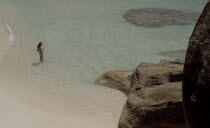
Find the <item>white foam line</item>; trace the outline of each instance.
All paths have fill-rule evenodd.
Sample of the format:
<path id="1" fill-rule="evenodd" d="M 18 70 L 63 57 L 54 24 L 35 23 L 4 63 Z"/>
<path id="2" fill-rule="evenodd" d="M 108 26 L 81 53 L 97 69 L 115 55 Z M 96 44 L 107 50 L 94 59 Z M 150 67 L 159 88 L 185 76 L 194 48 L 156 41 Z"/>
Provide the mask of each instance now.
<path id="1" fill-rule="evenodd" d="M 10 43 L 14 43 L 15 39 L 15 37 L 11 28 L 8 24 L 5 24 L 6 27 L 10 35 L 9 39 Z"/>

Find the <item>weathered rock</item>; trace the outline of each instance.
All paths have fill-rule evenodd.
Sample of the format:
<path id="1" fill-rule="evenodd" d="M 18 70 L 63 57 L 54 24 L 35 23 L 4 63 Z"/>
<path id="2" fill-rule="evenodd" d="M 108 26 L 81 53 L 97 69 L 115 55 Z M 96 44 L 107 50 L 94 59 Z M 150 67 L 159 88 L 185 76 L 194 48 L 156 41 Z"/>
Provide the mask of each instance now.
<path id="1" fill-rule="evenodd" d="M 130 89 L 130 79 L 129 81 L 130 75 L 134 72 L 131 70 L 128 70 L 124 71 L 114 71 L 108 72 L 104 74 L 98 79 L 97 80 L 96 82 L 102 85 L 108 86 L 114 88 L 115 88 L 121 91 L 127 95 L 129 93 Z"/>
<path id="2" fill-rule="evenodd" d="M 183 75 L 183 68 L 184 60 L 175 60 L 171 61 L 167 60 L 161 60 L 158 64 L 150 63 L 143 63 L 139 64 L 135 70 L 131 71 L 114 71 L 106 73 L 99 78 L 98 82 L 118 89 L 124 92 L 128 97 L 127 102 L 123 109 L 119 123 L 119 128 L 180 128 L 186 128 L 184 116 L 184 111 L 182 105 L 182 88 L 181 83 Z"/>
<path id="3" fill-rule="evenodd" d="M 183 60 L 176 60 L 172 61 L 166 60 L 161 60 L 160 62 L 156 64 L 152 63 L 141 63 L 136 70 L 141 70 L 143 66 L 144 68 L 144 74 L 141 76 L 144 76 L 146 81 L 146 85 L 150 86 L 155 85 L 159 85 L 170 82 L 179 81 L 182 79 Z M 126 70 L 124 71 L 113 71 L 105 73 L 100 77 L 98 78 L 96 82 L 102 85 L 108 86 L 114 88 L 115 88 L 121 91 L 127 95 L 130 91 L 131 87 L 130 81 L 131 83 L 131 76 L 133 72 L 133 70 Z"/>
<path id="4" fill-rule="evenodd" d="M 182 107 L 182 91 L 181 83 L 172 83 L 174 84 L 169 84 L 151 87 L 147 88 L 143 91 L 137 90 L 136 92 L 132 92 L 128 97 L 128 100 L 122 112 L 118 127 L 121 128 L 186 128 L 184 116 L 184 111 Z"/>
<path id="5" fill-rule="evenodd" d="M 171 61 L 165 60 L 161 60 L 160 62 L 156 64 L 146 63 L 142 63 L 138 65 L 134 73 L 132 74 L 131 79 L 131 90 L 137 88 L 156 85 L 161 85 L 165 84 L 169 82 L 181 81 L 182 80 L 183 64 L 184 63 L 183 60 L 177 60 Z"/>
<path id="6" fill-rule="evenodd" d="M 138 26 L 153 27 L 160 27 L 166 25 L 185 25 L 194 24 L 198 18 L 199 14 L 197 13 L 193 13 L 187 12 L 180 10 L 159 9 L 157 9 L 159 8 L 143 8 L 139 9 L 133 9 L 126 12 L 127 13 L 123 15 L 124 19 L 130 23 L 131 23 Z"/>
<path id="7" fill-rule="evenodd" d="M 173 61 L 163 60 L 156 64 L 148 63 L 141 63 L 136 69 L 131 76 L 131 87 L 130 91 L 128 95 L 128 99 L 121 115 L 118 127 L 121 128 L 178 128 L 176 127 L 182 128 L 186 128 L 183 105 L 182 104 L 182 88 L 181 83 L 183 75 L 183 68 L 184 60 L 175 60 Z"/>
<path id="8" fill-rule="evenodd" d="M 184 69 L 183 91 L 183 100 L 185 108 L 186 120 L 189 127 L 190 128 L 210 128 L 210 101 L 209 103 L 210 97 L 210 3 L 208 2 L 201 15 L 197 23 L 189 41 L 189 45 L 188 47 Z"/>

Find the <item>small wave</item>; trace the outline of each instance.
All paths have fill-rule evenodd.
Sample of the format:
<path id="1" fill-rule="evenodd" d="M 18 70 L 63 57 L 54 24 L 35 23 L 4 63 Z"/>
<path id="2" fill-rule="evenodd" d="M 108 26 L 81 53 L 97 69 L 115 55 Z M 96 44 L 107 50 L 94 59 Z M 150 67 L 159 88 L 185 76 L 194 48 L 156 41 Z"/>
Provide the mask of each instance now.
<path id="1" fill-rule="evenodd" d="M 11 28 L 8 24 L 5 24 L 6 27 L 10 35 L 9 38 L 10 43 L 14 43 L 15 39 L 15 37 Z"/>

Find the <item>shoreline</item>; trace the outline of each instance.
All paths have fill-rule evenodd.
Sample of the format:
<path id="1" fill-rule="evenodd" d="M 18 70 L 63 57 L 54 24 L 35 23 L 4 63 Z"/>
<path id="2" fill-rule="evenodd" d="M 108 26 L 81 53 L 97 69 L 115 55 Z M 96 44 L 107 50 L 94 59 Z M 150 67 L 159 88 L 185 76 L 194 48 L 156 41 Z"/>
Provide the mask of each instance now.
<path id="1" fill-rule="evenodd" d="M 19 74 L 14 73 L 16 72 L 6 70 L 1 67 L 0 80 L 1 81 L 0 88 L 0 98 L 2 102 L 0 102 L 2 116 L 0 116 L 1 121 L 0 126 L 7 128 L 19 128 L 23 127 L 38 128 L 36 127 L 43 128 L 56 128 L 58 127 L 67 128 L 70 126 L 74 127 L 99 128 L 97 127 L 104 128 L 112 128 L 115 124 L 116 128 L 118 122 L 112 121 L 111 123 L 108 116 L 105 118 L 104 114 L 106 115 L 106 113 L 98 113 L 97 115 L 90 115 L 90 114 L 77 111 L 77 106 L 72 106 L 71 102 L 67 96 L 60 95 L 58 94 L 56 95 L 48 90 L 44 87 L 37 86 L 37 83 L 28 80 L 23 77 Z M 11 80 L 10 76 L 15 77 Z"/>
<path id="2" fill-rule="evenodd" d="M 2 114 L 1 118 L 0 125 L 5 128 L 20 128 L 24 127 L 37 128 L 56 128 L 60 127 L 65 128 L 74 127 L 99 128 L 113 128 L 117 127 L 118 122 L 123 105 L 118 106 L 110 105 L 115 101 L 110 102 L 109 108 L 107 108 L 101 104 L 98 104 L 98 101 L 92 101 L 89 99 L 92 102 L 82 103 L 86 100 L 81 98 L 81 101 L 72 101 L 77 95 L 70 96 L 70 95 L 67 96 L 59 93 L 55 93 L 47 87 L 41 85 L 37 80 L 32 77 L 32 74 L 28 73 L 31 69 L 31 63 L 34 61 L 32 57 L 36 57 L 31 50 L 35 50 L 31 47 L 24 52 L 20 49 L 25 49 L 27 45 L 33 45 L 31 44 L 22 44 L 35 38 L 29 37 L 25 35 L 26 38 L 17 36 L 18 33 L 22 34 L 26 33 L 24 29 L 19 27 L 25 23 L 18 24 L 20 23 L 12 22 L 11 27 L 16 37 L 15 44 L 9 49 L 8 54 L 5 54 L 4 60 L 0 62 L 0 81 L 1 79 L 0 88 L 0 98 L 1 100 L 0 105 L 2 108 L 0 111 Z M 104 100 L 104 103 L 108 103 L 109 99 L 103 99 L 108 97 L 100 97 Z M 3 37 L 9 42 L 9 35 Z M 24 42 L 20 43 L 21 38 L 24 38 Z M 8 30 L 3 31 L 8 34 Z M 8 6 L 0 5 L 5 8 Z M 80 83 L 77 83 L 78 86 L 81 86 Z M 14 14 L 17 18 L 19 15 Z M 21 15 L 19 20 L 23 18 Z M 87 95 L 82 95 L 82 98 L 84 97 Z M 1 20 L 4 22 L 6 21 L 3 19 Z M 0 45 L 3 41 L 0 41 Z M 115 96 L 119 95 L 117 93 Z"/>
<path id="3" fill-rule="evenodd" d="M 151 63 L 143 62 L 138 65 L 136 69 L 128 71 L 111 71 L 106 73 L 100 77 L 98 81 L 107 86 L 119 90 L 123 90 L 127 97 L 127 101 L 124 107 L 118 124 L 118 128 L 122 128 L 133 127 L 137 128 L 142 127 L 154 128 L 155 127 L 169 127 L 174 128 L 176 127 L 185 128 L 184 112 L 182 106 L 182 81 L 184 60 L 178 59 L 174 60 L 162 60 L 157 63 Z"/>

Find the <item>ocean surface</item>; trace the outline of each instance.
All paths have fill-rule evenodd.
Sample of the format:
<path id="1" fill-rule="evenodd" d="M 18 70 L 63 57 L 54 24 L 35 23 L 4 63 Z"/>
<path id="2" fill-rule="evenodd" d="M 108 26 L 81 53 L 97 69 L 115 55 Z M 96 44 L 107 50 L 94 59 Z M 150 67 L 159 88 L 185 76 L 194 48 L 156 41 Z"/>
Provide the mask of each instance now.
<path id="1" fill-rule="evenodd" d="M 200 13 L 208 0 L 116 0 L 0 0 L 0 23 L 6 28 L 5 30 L 10 34 L 8 44 L 9 49 L 2 53 L 0 61 L 16 72 L 21 72 L 29 78 L 43 86 L 56 94 L 61 94 L 66 96 L 72 104 L 68 108 L 80 112 L 82 116 L 91 116 L 114 124 L 109 128 L 116 128 L 119 117 L 123 106 L 126 101 L 126 96 L 119 91 L 98 85 L 93 82 L 105 72 L 113 70 L 128 70 L 133 69 L 141 62 L 157 62 L 162 59 L 170 59 L 183 58 L 183 56 L 169 55 L 159 54 L 161 53 L 179 50 L 186 50 L 189 38 L 191 34 L 195 24 L 189 25 L 172 25 L 154 28 L 150 27 L 144 27 L 136 26 L 127 22 L 123 19 L 123 15 L 127 10 L 139 8 L 157 8 L 181 10 Z M 45 48 L 43 65 L 39 63 L 39 56 L 36 50 L 36 46 L 40 41 L 44 43 L 43 47 Z"/>

